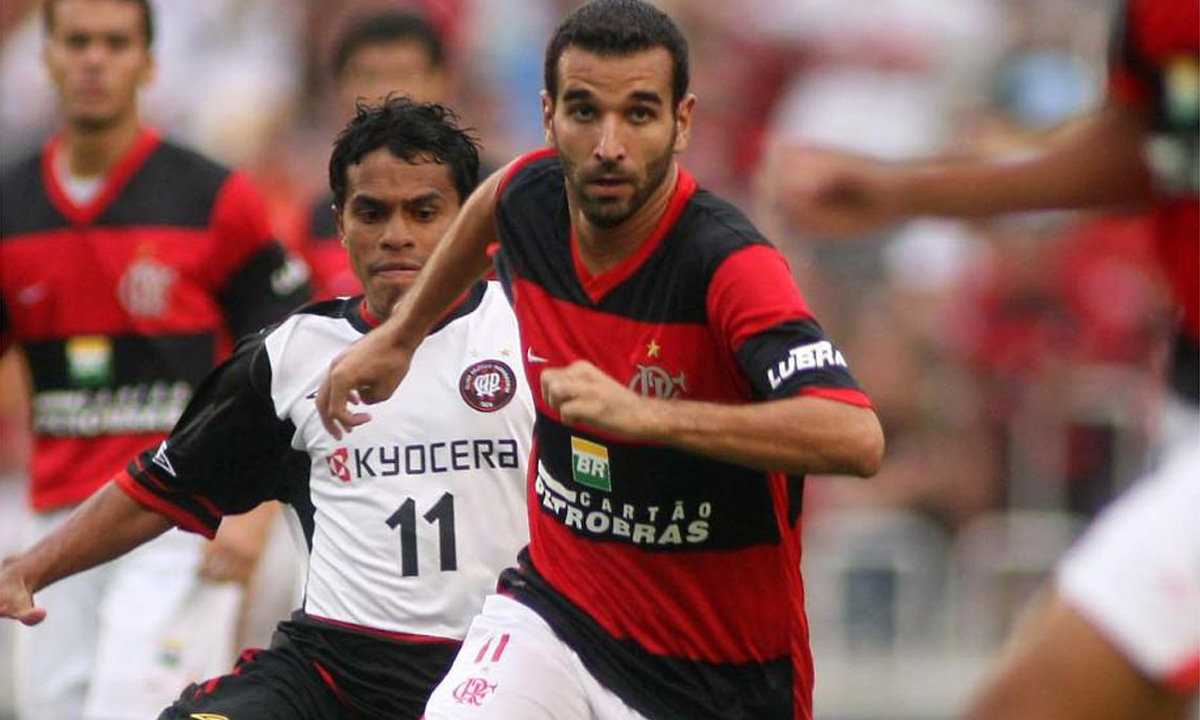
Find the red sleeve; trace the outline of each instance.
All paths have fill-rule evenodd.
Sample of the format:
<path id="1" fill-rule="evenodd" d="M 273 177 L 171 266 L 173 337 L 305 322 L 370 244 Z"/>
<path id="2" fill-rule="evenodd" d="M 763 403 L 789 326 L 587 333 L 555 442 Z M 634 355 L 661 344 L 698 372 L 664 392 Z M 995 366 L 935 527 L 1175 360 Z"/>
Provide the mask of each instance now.
<path id="1" fill-rule="evenodd" d="M 243 172 L 233 172 L 219 191 L 215 203 L 211 223 L 214 245 L 210 266 L 214 287 L 223 287 L 232 275 L 245 264 L 246 260 L 264 247 L 274 242 L 270 226 L 265 202 L 248 177 Z"/>
<path id="2" fill-rule="evenodd" d="M 711 329 L 729 342 L 729 349 L 735 353 L 748 337 L 790 320 L 803 320 L 811 318 L 811 313 L 794 280 L 786 260 L 776 249 L 768 245 L 751 245 L 737 251 L 722 263 L 711 279 L 707 295 L 707 313 Z"/>

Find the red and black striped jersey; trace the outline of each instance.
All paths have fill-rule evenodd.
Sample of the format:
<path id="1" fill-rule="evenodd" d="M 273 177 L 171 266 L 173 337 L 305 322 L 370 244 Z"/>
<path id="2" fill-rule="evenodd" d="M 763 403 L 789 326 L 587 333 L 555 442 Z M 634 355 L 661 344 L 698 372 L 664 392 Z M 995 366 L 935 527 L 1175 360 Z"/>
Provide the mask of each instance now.
<path id="1" fill-rule="evenodd" d="M 496 219 L 501 245 L 499 266 L 514 302 L 537 415 L 529 488 L 531 545 L 519 569 L 503 575 L 502 588 L 539 612 L 599 679 L 642 713 L 659 718 L 808 718 L 811 714 L 812 669 L 800 571 L 799 516 L 803 479 L 755 470 L 660 445 L 630 442 L 587 427 L 567 425 L 540 397 L 540 371 L 584 358 L 637 392 L 655 397 L 739 404 L 806 394 L 869 407 L 840 352 L 825 336 L 806 306 L 785 261 L 736 208 L 699 188 L 682 167 L 668 208 L 650 237 L 628 260 L 596 276 L 583 267 L 570 224 L 562 170 L 554 151 L 539 151 L 517 162 L 499 189 Z"/>
<path id="2" fill-rule="evenodd" d="M 98 195 L 84 206 L 76 205 L 61 188 L 53 169 L 60 142 L 54 138 L 41 153 L 12 167 L 0 180 L 0 349 L 20 343 L 32 370 L 35 447 L 31 497 L 35 508 L 44 510 L 81 501 L 115 473 L 133 453 L 164 436 L 184 408 L 195 387 L 232 345 L 231 339 L 274 321 L 308 298 L 307 272 L 302 263 L 291 262 L 271 236 L 262 202 L 247 178 L 145 130 L 106 176 Z"/>
<path id="3" fill-rule="evenodd" d="M 1200 401 L 1200 381 L 1198 377 L 1200 330 L 1200 84 L 1200 5 L 1194 0 L 1128 0 L 1122 4 L 1114 34 L 1109 83 L 1110 95 L 1115 101 L 1133 105 L 1147 114 L 1150 124 L 1144 154 L 1156 182 L 1156 239 L 1163 267 L 1182 312 L 1180 347 L 1176 350 L 1174 388 L 1184 397 Z"/>
<path id="4" fill-rule="evenodd" d="M 317 296 L 323 298 L 351 296 L 362 293 L 362 287 L 350 264 L 345 249 L 341 244 L 332 211 L 334 200 L 332 192 L 327 192 L 313 200 L 306 206 L 297 221 L 293 247 L 303 258 L 312 272 L 314 290 Z"/>

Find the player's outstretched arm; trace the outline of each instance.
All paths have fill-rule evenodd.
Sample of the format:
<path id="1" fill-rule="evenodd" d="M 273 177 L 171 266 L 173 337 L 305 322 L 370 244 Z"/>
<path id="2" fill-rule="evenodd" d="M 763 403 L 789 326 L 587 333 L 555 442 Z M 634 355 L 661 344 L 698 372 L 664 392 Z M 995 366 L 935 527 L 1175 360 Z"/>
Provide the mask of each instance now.
<path id="1" fill-rule="evenodd" d="M 317 405 L 323 425 L 336 438 L 369 420 L 369 413 L 349 411 L 349 403 L 377 404 L 390 397 L 406 374 L 413 354 L 428 332 L 463 293 L 486 272 L 490 263 L 486 247 L 496 237 L 495 224 L 496 195 L 502 179 L 509 170 L 505 167 L 495 172 L 472 193 L 412 287 L 403 296 L 384 323 L 341 353 L 331 362 L 329 371 L 319 389 Z"/>
<path id="2" fill-rule="evenodd" d="M 797 228 L 828 235 L 862 234 L 917 215 L 976 217 L 1032 209 L 1105 207 L 1149 200 L 1150 180 L 1140 153 L 1147 123 L 1138 111 L 1116 102 L 1080 118 L 1047 135 L 1039 146 L 1016 157 L 947 158 L 909 163 L 889 163 L 833 151 L 801 147 L 783 151 L 773 161 L 762 184 L 768 197 Z"/>
<path id="3" fill-rule="evenodd" d="M 6 558 L 0 566 L 0 617 L 14 618 L 27 625 L 37 624 L 45 618 L 47 611 L 34 605 L 33 594 L 56 581 L 117 558 L 161 534 L 173 526 L 170 520 L 139 505 L 114 483 L 109 482 L 77 508 L 63 525 L 23 553 Z"/>
<path id="4" fill-rule="evenodd" d="M 1053 593 L 1048 593 L 1031 612 L 1031 617 L 1018 627 L 1016 636 L 996 672 L 985 684 L 966 716 L 966 720 L 1184 720 L 1191 699 L 1186 694 L 1170 692 L 1147 678 L 1083 615 Z"/>
<path id="5" fill-rule="evenodd" d="M 543 370 L 541 380 L 543 398 L 569 424 L 582 424 L 626 437 L 669 444 L 688 451 L 760 469 L 800 473 L 846 474 L 867 477 L 877 472 L 883 459 L 884 437 L 877 418 L 873 410 L 815 397 L 799 397 L 738 405 L 648 398 L 632 392 L 587 361 L 578 361 L 565 368 Z"/>

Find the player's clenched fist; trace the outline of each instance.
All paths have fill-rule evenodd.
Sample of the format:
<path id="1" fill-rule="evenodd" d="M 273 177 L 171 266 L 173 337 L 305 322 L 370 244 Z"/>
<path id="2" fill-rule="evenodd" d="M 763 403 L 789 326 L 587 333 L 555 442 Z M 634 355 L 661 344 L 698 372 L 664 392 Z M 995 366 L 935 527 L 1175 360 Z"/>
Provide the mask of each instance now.
<path id="1" fill-rule="evenodd" d="M 626 437 L 640 439 L 654 439 L 660 430 L 658 418 L 659 406 L 663 401 L 640 396 L 617 382 L 590 362 L 577 361 L 564 368 L 550 368 L 541 373 L 542 396 L 547 404 L 559 413 L 565 423 L 585 425 Z"/>
<path id="2" fill-rule="evenodd" d="M 41 622 L 46 616 L 46 610 L 34 606 L 32 595 L 20 566 L 12 557 L 0 563 L 0 617 L 14 618 L 26 625 L 34 625 Z"/>

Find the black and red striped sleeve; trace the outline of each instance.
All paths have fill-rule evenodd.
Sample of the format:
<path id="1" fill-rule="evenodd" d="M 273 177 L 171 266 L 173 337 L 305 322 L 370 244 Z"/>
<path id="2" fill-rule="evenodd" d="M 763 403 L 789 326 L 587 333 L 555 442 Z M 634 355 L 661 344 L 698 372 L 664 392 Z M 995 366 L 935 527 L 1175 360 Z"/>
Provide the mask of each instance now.
<path id="1" fill-rule="evenodd" d="M 871 404 L 851 374 L 843 354 L 825 335 L 796 285 L 786 261 L 774 247 L 762 243 L 747 245 L 730 254 L 713 273 L 707 292 L 707 313 L 711 330 L 726 343 L 759 399 L 776 399 L 800 395 L 821 397 L 869 408 Z"/>
<path id="2" fill-rule="evenodd" d="M 265 332 L 244 339 L 230 357 L 203 381 L 169 436 L 161 445 L 142 452 L 114 480 L 136 502 L 172 520 L 180 528 L 212 537 L 224 515 L 246 512 L 263 502 L 287 497 L 284 457 L 290 452 L 291 426 L 276 415 L 270 392 L 271 368 L 264 342 Z"/>
<path id="3" fill-rule="evenodd" d="M 213 276 L 229 330 L 236 339 L 277 322 L 310 299 L 312 293 L 309 281 L 309 270 L 303 261 L 286 251 L 272 235 L 265 203 L 246 174 L 235 172 L 229 175 L 214 203 L 211 226 L 215 241 L 209 269 Z"/>

